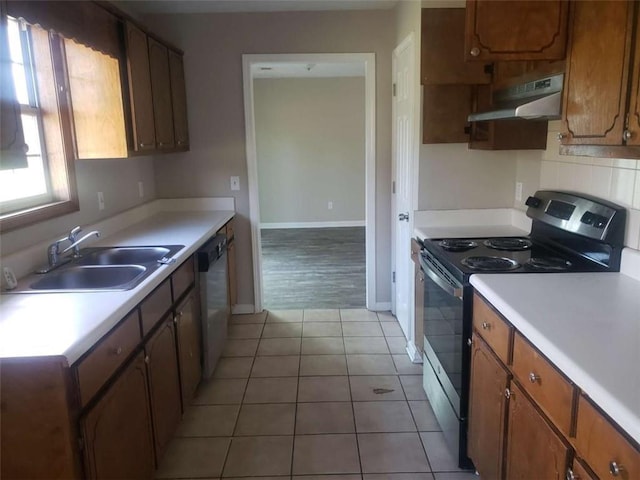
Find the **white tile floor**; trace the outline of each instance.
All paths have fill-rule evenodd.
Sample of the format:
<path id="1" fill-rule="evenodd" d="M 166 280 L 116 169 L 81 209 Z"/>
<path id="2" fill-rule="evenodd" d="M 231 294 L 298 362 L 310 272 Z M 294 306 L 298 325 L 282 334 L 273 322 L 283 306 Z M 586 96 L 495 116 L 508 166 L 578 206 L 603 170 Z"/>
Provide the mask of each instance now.
<path id="1" fill-rule="evenodd" d="M 201 478 L 206 479 L 236 478 L 270 480 L 478 480 L 473 473 L 460 471 L 445 446 L 442 434 L 422 388 L 421 366 L 412 364 L 405 352 L 405 339 L 399 325 L 391 315 L 359 309 L 343 310 L 285 310 L 253 315 L 236 315 L 231 318 L 228 344 L 212 379 L 201 385 L 192 406 L 186 412 L 156 476 L 163 479 Z"/>

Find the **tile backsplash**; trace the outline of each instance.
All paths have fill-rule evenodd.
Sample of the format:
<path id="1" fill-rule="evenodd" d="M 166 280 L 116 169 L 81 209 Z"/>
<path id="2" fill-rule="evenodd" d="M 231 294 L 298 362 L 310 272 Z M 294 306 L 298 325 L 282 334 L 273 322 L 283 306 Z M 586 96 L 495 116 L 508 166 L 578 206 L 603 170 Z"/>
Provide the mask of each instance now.
<path id="1" fill-rule="evenodd" d="M 560 121 L 549 122 L 547 149 L 540 154 L 540 165 L 539 188 L 550 189 L 570 190 L 587 193 L 613 202 L 628 208 L 627 232 L 625 241 L 625 245 L 640 250 L 640 161 L 633 159 L 615 159 L 559 155 L 557 135 L 560 129 Z M 521 181 L 530 186 L 529 190 L 535 190 L 534 179 L 526 179 L 526 174 L 517 174 L 517 181 Z M 526 158 L 528 162 L 532 154 L 528 152 Z M 523 205 L 517 202 L 516 208 L 523 208 Z"/>

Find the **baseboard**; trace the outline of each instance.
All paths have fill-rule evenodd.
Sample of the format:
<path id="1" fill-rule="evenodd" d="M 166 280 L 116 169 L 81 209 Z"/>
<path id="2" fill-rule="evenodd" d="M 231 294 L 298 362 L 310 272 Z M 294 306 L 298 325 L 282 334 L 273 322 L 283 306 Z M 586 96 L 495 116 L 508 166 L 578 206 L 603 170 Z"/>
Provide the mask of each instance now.
<path id="1" fill-rule="evenodd" d="M 378 302 L 367 308 L 370 310 L 375 311 L 391 311 L 391 302 Z"/>
<path id="2" fill-rule="evenodd" d="M 255 310 L 255 306 L 252 304 L 237 304 L 232 307 L 232 314 L 251 314 L 256 313 Z"/>
<path id="3" fill-rule="evenodd" d="M 409 341 L 408 340 L 406 349 L 409 356 L 412 362 L 417 364 L 421 364 L 423 363 L 423 359 L 422 358 L 421 353 L 416 347 L 413 341 Z"/>
<path id="4" fill-rule="evenodd" d="M 294 222 L 272 223 L 260 223 L 260 229 L 283 229 L 306 228 L 325 228 L 348 227 L 365 227 L 365 220 L 361 221 L 344 221 L 322 222 Z"/>

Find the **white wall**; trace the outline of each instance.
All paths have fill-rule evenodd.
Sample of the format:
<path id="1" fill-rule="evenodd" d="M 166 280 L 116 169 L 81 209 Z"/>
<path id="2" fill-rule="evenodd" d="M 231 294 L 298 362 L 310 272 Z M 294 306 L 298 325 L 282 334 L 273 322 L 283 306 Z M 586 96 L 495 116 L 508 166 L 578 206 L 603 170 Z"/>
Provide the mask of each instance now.
<path id="1" fill-rule="evenodd" d="M 254 83 L 254 99 L 261 224 L 288 224 L 330 222 L 345 222 L 364 225 L 365 216 L 365 188 L 364 77 L 340 78 L 314 78 L 256 79 Z M 328 209 L 328 202 L 332 202 L 332 209 Z"/>
<path id="2" fill-rule="evenodd" d="M 91 224 L 156 198 L 153 162 L 152 157 L 134 157 L 136 158 L 109 160 L 92 160 L 76 161 L 75 166 L 78 188 L 80 210 L 76 212 L 9 232 L 3 232 L 0 236 L 0 255 L 4 256 L 55 237 L 61 236 L 75 226 Z M 98 211 L 97 192 L 104 192 L 105 207 L 103 211 Z M 142 181 L 144 186 L 144 198 L 138 198 L 138 181 Z M 42 252 L 45 259 L 47 252 Z"/>
<path id="3" fill-rule="evenodd" d="M 237 213 L 236 241 L 237 245 L 238 303 L 253 304 L 253 281 L 246 157 L 242 81 L 242 54 L 299 53 L 374 53 L 376 57 L 376 260 L 376 296 L 379 303 L 390 302 L 391 278 L 390 262 L 391 132 L 391 52 L 394 46 L 394 15 L 392 10 L 367 11 L 154 15 L 145 18 L 152 30 L 184 50 L 185 71 L 191 148 L 191 152 L 157 157 L 155 162 L 158 195 L 164 197 L 235 196 Z M 230 191 L 229 179 L 232 175 L 240 177 L 241 192 Z"/>
<path id="4" fill-rule="evenodd" d="M 625 245 L 640 250 L 640 161 L 627 159 L 614 159 L 558 155 L 559 145 L 556 137 L 560 129 L 560 121 L 549 122 L 547 146 L 545 151 L 525 154 L 519 151 L 517 179 L 525 184 L 523 200 L 527 200 L 525 194 L 531 194 L 538 188 L 570 190 L 586 193 L 620 204 L 628 209 L 627 232 Z M 537 162 L 539 166 L 539 175 L 536 179 L 536 169 L 529 167 Z M 516 202 L 514 207 L 522 209 L 526 208 L 522 202 Z"/>

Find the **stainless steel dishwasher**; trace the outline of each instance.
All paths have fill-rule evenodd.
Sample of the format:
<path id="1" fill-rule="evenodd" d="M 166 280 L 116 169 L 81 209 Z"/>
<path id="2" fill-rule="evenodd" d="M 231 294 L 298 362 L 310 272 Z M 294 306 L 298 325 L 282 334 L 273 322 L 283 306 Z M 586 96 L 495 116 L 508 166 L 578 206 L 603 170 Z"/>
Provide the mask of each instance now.
<path id="1" fill-rule="evenodd" d="M 203 351 L 203 379 L 211 377 L 227 340 L 227 329 L 230 312 L 228 295 L 227 264 L 227 243 L 226 235 L 219 234 L 210 239 L 197 251 L 197 264 L 199 273 L 202 327 Z"/>

